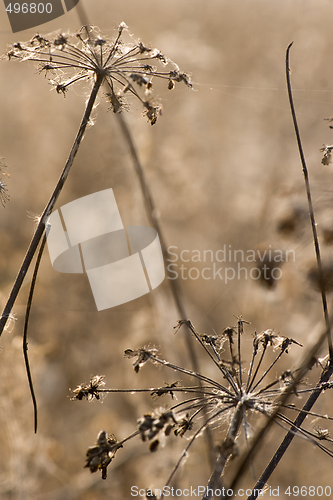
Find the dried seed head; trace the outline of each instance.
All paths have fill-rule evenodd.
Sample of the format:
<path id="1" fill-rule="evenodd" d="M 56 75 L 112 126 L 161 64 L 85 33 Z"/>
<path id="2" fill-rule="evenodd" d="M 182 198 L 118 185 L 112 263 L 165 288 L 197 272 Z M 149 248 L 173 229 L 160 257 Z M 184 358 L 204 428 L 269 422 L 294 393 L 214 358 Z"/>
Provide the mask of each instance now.
<path id="1" fill-rule="evenodd" d="M 158 352 L 158 349 L 154 348 L 144 348 L 146 347 L 137 350 L 127 349 L 126 349 L 124 353 L 125 357 L 130 358 L 136 357 L 137 358 L 133 364 L 134 369 L 136 373 L 138 373 L 140 369 L 146 362 L 152 358 L 152 356 L 156 356 Z"/>
<path id="2" fill-rule="evenodd" d="M 62 34 L 59 34 L 54 40 L 54 45 L 55 47 L 59 47 L 62 51 L 64 49 L 68 42 L 68 37 Z"/>
<path id="3" fill-rule="evenodd" d="M 180 382 L 181 381 L 177 381 L 169 385 L 164 386 L 166 387 L 159 388 L 152 391 L 151 394 L 152 398 L 154 396 L 161 397 L 161 396 L 169 393 L 171 396 L 173 400 L 175 396 L 173 390 Z"/>
<path id="4" fill-rule="evenodd" d="M 132 392 L 149 392 L 153 396 L 159 397 L 168 393 L 173 397 L 173 392 L 177 386 L 177 392 L 191 395 L 169 408 L 160 408 L 152 412 L 144 414 L 137 424 L 137 429 L 121 442 L 107 436 L 104 431 L 99 434 L 96 445 L 88 449 L 86 466 L 93 472 L 99 469 L 102 473 L 102 478 L 106 478 L 107 468 L 117 450 L 126 441 L 139 435 L 142 441 L 148 443 L 150 452 L 157 452 L 160 446 L 171 434 L 182 437 L 187 432 L 198 426 L 179 462 L 186 456 L 188 448 L 203 432 L 208 425 L 219 426 L 227 421 L 231 424 L 220 448 L 221 452 L 232 458 L 237 452 L 236 439 L 243 428 L 247 439 L 249 425 L 247 415 L 255 413 L 267 416 L 273 416 L 279 422 L 291 424 L 292 422 L 283 412 L 283 408 L 276 413 L 277 406 L 281 404 L 277 398 L 288 388 L 298 395 L 296 385 L 299 381 L 292 371 L 288 370 L 268 381 L 267 377 L 273 374 L 273 368 L 284 352 L 287 352 L 291 344 L 301 345 L 297 341 L 274 332 L 274 329 L 267 329 L 260 334 L 254 333 L 254 338 L 252 356 L 248 372 L 242 369 L 243 358 L 241 344 L 241 340 L 246 333 L 244 327 L 247 322 L 237 315 L 237 322 L 235 326 L 224 329 L 222 337 L 198 333 L 190 321 L 182 320 L 177 323 L 176 330 L 185 323 L 195 338 L 210 354 L 215 366 L 220 372 L 218 377 L 214 379 L 200 373 L 175 365 L 156 356 L 158 349 L 144 347 L 138 350 L 126 349 L 125 356 L 134 359 L 134 368 L 136 372 L 149 360 L 201 381 L 201 385 L 186 387 L 178 385 L 178 381 L 156 389 L 136 389 Z M 76 392 L 78 399 L 95 394 L 93 388 L 99 381 L 98 377 L 95 384 L 91 381 L 90 386 L 80 386 Z M 260 370 L 268 347 L 280 350 L 266 369 Z M 224 357 L 228 357 L 228 348 L 230 359 L 222 360 L 216 346 L 223 338 L 228 344 L 224 351 Z M 333 387 L 333 382 L 322 384 L 319 389 L 324 391 Z M 209 420 L 202 422 L 203 409 L 207 411 Z M 131 392 L 131 389 L 123 389 L 116 392 Z M 299 410 L 290 404 L 285 408 Z"/>
<path id="5" fill-rule="evenodd" d="M 176 326 L 173 327 L 175 335 L 183 325 L 187 325 L 189 329 L 194 329 L 193 325 L 190 320 L 188 320 L 182 319 L 177 322 Z"/>
<path id="6" fill-rule="evenodd" d="M 162 410 L 154 411 L 154 414 L 146 414 L 139 420 L 138 424 L 138 430 L 141 436 L 142 441 L 150 440 L 156 437 L 160 432 L 164 430 L 165 435 L 170 435 L 169 425 L 176 425 L 177 423 L 174 415 L 172 410 L 166 411 Z M 157 442 L 157 446 L 151 445 L 154 449 L 150 451 L 156 451 L 158 444 Z"/>
<path id="7" fill-rule="evenodd" d="M 89 468 L 92 474 L 98 470 L 101 470 L 102 479 L 106 479 L 107 475 L 107 467 L 111 462 L 114 457 L 117 450 L 122 447 L 113 434 L 109 436 L 103 429 L 98 435 L 96 445 L 89 447 L 86 454 L 86 463 L 85 468 Z"/>
<path id="8" fill-rule="evenodd" d="M 216 347 L 217 347 L 217 343 L 219 339 L 219 337 L 211 335 L 204 334 L 200 334 L 200 337 L 205 344 L 210 345 Z"/>
<path id="9" fill-rule="evenodd" d="M 187 415 L 181 419 L 178 423 L 176 429 L 174 430 L 174 434 L 177 436 L 183 437 L 186 432 L 192 429 L 193 425 L 193 423 L 190 419 L 189 414 L 185 414 Z"/>
<path id="10" fill-rule="evenodd" d="M 105 375 L 96 375 L 91 379 L 89 384 L 84 384 L 80 385 L 72 391 L 74 395 L 70 400 L 81 400 L 86 399 L 90 401 L 94 399 L 100 400 L 100 396 L 99 392 L 101 387 L 105 385 Z"/>
<path id="11" fill-rule="evenodd" d="M 116 36 L 111 40 L 101 36 L 97 28 L 85 25 L 78 34 L 65 34 L 61 33 L 53 34 L 44 37 L 38 34 L 26 43 L 15 43 L 6 54 L 9 59 L 31 60 L 39 64 L 39 72 L 56 74 L 56 78 L 50 80 L 57 92 L 64 95 L 70 86 L 79 81 L 101 78 L 107 83 L 110 90 L 106 95 L 114 112 L 120 112 L 124 107 L 123 94 L 131 95 L 139 99 L 145 110 L 145 114 L 152 125 L 156 123 L 158 117 L 161 113 L 161 105 L 151 100 L 151 94 L 154 77 L 168 81 L 168 89 L 174 88 L 174 82 L 183 82 L 187 87 L 192 88 L 189 75 L 180 72 L 178 66 L 156 49 L 151 49 L 145 46 L 141 41 L 125 40 L 124 33 L 127 29 L 126 23 L 121 23 L 118 28 Z M 173 67 L 168 71 L 159 69 L 151 64 L 152 60 L 159 65 Z M 146 95 L 141 95 L 143 88 Z"/>
<path id="12" fill-rule="evenodd" d="M 329 431 L 328 429 L 323 429 L 317 426 L 313 428 L 314 429 L 316 433 L 319 440 L 330 440 L 331 442 Z"/>

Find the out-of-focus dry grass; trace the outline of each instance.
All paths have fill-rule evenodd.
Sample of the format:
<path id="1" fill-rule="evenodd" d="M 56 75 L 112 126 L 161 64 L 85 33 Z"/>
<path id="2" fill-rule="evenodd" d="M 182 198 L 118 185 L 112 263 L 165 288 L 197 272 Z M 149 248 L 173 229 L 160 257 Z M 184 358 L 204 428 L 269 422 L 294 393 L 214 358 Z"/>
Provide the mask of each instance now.
<path id="1" fill-rule="evenodd" d="M 137 103 L 126 117 L 133 133 L 153 193 L 167 241 L 180 250 L 233 248 L 247 250 L 264 244 L 284 250 L 295 249 L 296 261 L 284 265 L 282 278 L 271 291 L 252 280 L 232 280 L 227 285 L 220 280 L 181 280 L 188 315 L 199 331 L 218 332 L 233 322 L 235 313 L 252 322 L 247 331 L 272 328 L 305 344 L 316 324 L 322 320 L 320 298 L 306 277 L 314 258 L 300 166 L 286 94 L 284 61 L 286 46 L 293 40 L 291 60 L 295 102 L 310 175 L 324 256 L 332 251 L 320 232 L 324 224 L 332 225 L 332 169 L 321 165 L 320 146 L 333 143 L 325 117 L 332 115 L 332 5 L 329 0 L 275 1 L 171 0 L 167 2 L 95 0 L 82 1 L 91 22 L 107 33 L 124 20 L 136 37 L 158 48 L 193 75 L 194 92 L 180 87 L 169 93 L 163 86 L 156 88 L 165 109 L 154 128 L 144 121 Z M 86 448 L 93 443 L 100 428 L 123 438 L 134 429 L 136 419 L 155 405 L 148 396 L 108 396 L 103 403 L 70 402 L 68 390 L 96 374 L 105 374 L 108 387 L 137 387 L 174 381 L 177 377 L 149 365 L 136 376 L 122 351 L 149 343 L 160 345 L 164 358 L 189 365 L 181 332 L 174 336 L 172 329 L 178 319 L 167 282 L 150 294 L 122 306 L 97 313 L 86 277 L 54 273 L 47 252 L 42 261 L 31 318 L 29 350 L 39 406 L 39 431 L 33 436 L 32 410 L 20 345 L 30 272 L 14 309 L 17 319 L 14 329 L 1 337 L 0 490 L 3 499 L 114 499 L 130 497 L 130 486 L 162 486 L 184 443 L 174 441 L 152 457 L 139 439 L 118 452 L 105 481 L 83 469 Z M 33 215 L 41 213 L 64 164 L 83 112 L 86 90 L 78 86 L 64 98 L 55 93 L 31 65 L 1 62 L 0 81 L 0 153 L 8 164 L 11 201 L 0 212 L 0 301 L 3 306 L 34 229 Z M 72 171 L 57 206 L 107 187 L 112 187 L 125 225 L 147 225 L 143 202 L 128 151 L 116 120 L 101 97 L 94 126 L 88 130 Z M 303 440 L 295 440 L 272 480 L 272 485 L 331 485 L 330 459 Z M 198 441 L 178 478 L 189 485 L 204 484 L 208 476 L 204 444 Z M 81 27 L 75 10 L 67 15 L 37 29 L 42 33 Z M 13 35 L 3 14 L 0 24 L 1 49 L 13 41 L 31 39 L 36 29 Z M 258 474 L 283 435 L 278 431 L 272 433 L 255 466 Z M 276 232 L 278 225 L 296 211 L 301 214 L 291 235 Z M 315 410 L 333 414 L 333 406 L 326 394 Z M 290 350 L 288 369 L 296 364 L 299 350 Z M 183 263 L 189 267 L 206 267 L 206 263 Z M 250 474 L 243 482 L 248 488 L 253 484 Z M 204 357 L 200 365 L 211 373 Z"/>

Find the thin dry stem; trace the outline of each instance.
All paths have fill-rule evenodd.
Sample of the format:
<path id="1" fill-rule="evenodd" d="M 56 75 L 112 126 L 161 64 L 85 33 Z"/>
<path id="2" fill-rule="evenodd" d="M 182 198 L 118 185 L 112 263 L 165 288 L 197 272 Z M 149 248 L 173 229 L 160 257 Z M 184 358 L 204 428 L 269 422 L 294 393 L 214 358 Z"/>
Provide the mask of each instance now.
<path id="1" fill-rule="evenodd" d="M 2 333 L 9 317 L 23 282 L 44 232 L 46 223 L 49 216 L 65 183 L 77 153 L 90 118 L 93 107 L 99 90 L 103 82 L 103 77 L 98 77 L 95 82 L 92 90 L 76 137 L 67 161 L 62 173 L 50 198 L 41 216 L 37 227 L 15 281 L 0 319 L 0 337 Z"/>
<path id="2" fill-rule="evenodd" d="M 293 43 L 292 41 L 287 48 L 286 57 L 286 74 L 288 95 L 295 132 L 301 161 L 305 184 L 306 193 L 308 202 L 310 221 L 312 230 L 319 277 L 319 285 L 321 293 L 324 316 L 326 327 L 328 347 L 331 361 L 333 359 L 333 349 L 332 338 L 330 334 L 330 324 L 325 287 L 325 283 L 319 243 L 315 219 L 310 187 L 309 176 L 304 154 L 294 105 L 291 85 L 290 72 L 291 72 L 289 62 L 290 50 Z"/>

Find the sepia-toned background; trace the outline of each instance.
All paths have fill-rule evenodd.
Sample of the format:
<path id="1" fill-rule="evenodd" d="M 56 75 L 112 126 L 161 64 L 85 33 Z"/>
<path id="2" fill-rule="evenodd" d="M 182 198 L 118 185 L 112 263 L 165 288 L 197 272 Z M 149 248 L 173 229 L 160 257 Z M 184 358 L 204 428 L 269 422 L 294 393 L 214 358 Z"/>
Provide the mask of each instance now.
<path id="1" fill-rule="evenodd" d="M 235 324 L 237 314 L 249 322 L 243 341 L 251 357 L 253 332 L 272 329 L 306 346 L 323 322 L 320 295 L 316 289 L 315 260 L 300 162 L 288 102 L 285 79 L 285 50 L 292 40 L 291 73 L 295 104 L 309 172 L 331 304 L 333 288 L 332 225 L 332 165 L 322 166 L 320 148 L 332 142 L 332 131 L 325 119 L 333 115 L 332 61 L 333 57 L 332 23 L 333 7 L 329 0 L 237 0 L 167 0 L 79 0 L 91 24 L 96 25 L 109 37 L 123 20 L 137 39 L 152 47 L 156 47 L 192 75 L 193 91 L 179 84 L 170 92 L 162 81 L 154 90 L 163 106 L 163 113 L 154 127 L 147 122 L 138 103 L 133 101 L 125 117 L 131 131 L 154 199 L 164 237 L 185 268 L 180 284 L 187 315 L 198 331 L 213 334 Z M 159 387 L 177 380 L 178 375 L 148 364 L 137 375 L 122 352 L 149 344 L 159 346 L 162 358 L 191 367 L 182 329 L 175 336 L 173 329 L 179 319 L 168 280 L 148 295 L 114 308 L 97 312 L 86 276 L 60 274 L 53 270 L 46 249 L 38 278 L 29 329 L 29 352 L 39 411 L 38 435 L 33 434 L 33 412 L 23 360 L 22 335 L 25 309 L 32 269 L 27 276 L 13 311 L 17 320 L 1 337 L 0 370 L 0 494 L 2 499 L 89 500 L 130 498 L 130 486 L 162 487 L 187 441 L 173 438 L 153 456 L 139 437 L 127 443 L 110 465 L 106 481 L 84 469 L 86 448 L 94 444 L 101 428 L 122 439 L 135 430 L 137 419 L 159 405 L 171 404 L 167 396 L 157 402 L 148 395 L 109 395 L 101 401 L 70 401 L 70 391 L 96 374 L 105 375 L 107 388 Z M 6 159 L 10 200 L 0 211 L 0 306 L 4 305 L 31 238 L 37 216 L 41 214 L 64 165 L 83 114 L 88 86 L 74 86 L 65 97 L 56 93 L 31 63 L 0 62 L 0 156 Z M 113 188 L 124 225 L 150 225 L 129 151 L 114 114 L 101 94 L 94 115 L 94 127 L 89 127 L 57 206 L 106 188 Z M 304 439 L 295 439 L 269 484 L 282 490 L 295 485 L 332 486 L 332 460 Z M 237 269 L 237 262 L 211 262 L 208 257 L 224 249 L 251 251 L 279 250 L 295 257 L 281 266 L 281 278 L 270 284 L 251 278 L 250 271 L 261 263 L 241 262 L 248 272 L 225 283 L 218 273 L 214 279 L 213 265 Z M 10 43 L 29 40 L 36 33 L 77 30 L 82 26 L 77 9 L 45 25 L 13 35 L 1 5 L 0 44 L 2 53 Z M 177 473 L 175 485 L 206 485 L 210 472 L 203 438 L 196 440 L 184 466 Z M 253 465 L 258 476 L 283 437 L 283 430 L 273 427 Z M 301 357 L 301 348 L 294 346 L 276 371 L 294 368 Z M 325 393 L 313 410 L 333 416 L 332 399 Z M 219 377 L 207 358 L 199 352 L 201 372 Z M 243 487 L 251 488 L 255 482 L 249 469 L 243 479 Z M 215 432 L 216 442 L 222 439 L 227 422 Z M 320 373 L 314 369 L 307 382 L 314 385 Z M 200 254 L 202 262 L 184 260 Z M 307 426 L 321 425 L 311 416 Z"/>

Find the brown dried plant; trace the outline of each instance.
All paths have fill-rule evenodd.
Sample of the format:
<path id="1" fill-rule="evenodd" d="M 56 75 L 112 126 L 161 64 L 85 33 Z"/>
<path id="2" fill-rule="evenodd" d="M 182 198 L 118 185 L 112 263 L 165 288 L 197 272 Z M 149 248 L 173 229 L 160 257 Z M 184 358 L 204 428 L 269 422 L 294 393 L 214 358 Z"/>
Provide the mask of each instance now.
<path id="1" fill-rule="evenodd" d="M 142 103 L 147 120 L 153 125 L 161 113 L 161 105 L 154 101 L 152 91 L 154 78 L 166 79 L 168 88 L 172 90 L 177 82 L 183 82 L 188 88 L 192 87 L 189 75 L 180 71 L 179 67 L 158 50 L 147 47 L 140 41 L 124 42 L 123 37 L 128 27 L 122 22 L 118 28 L 115 38 L 109 39 L 101 36 L 98 29 L 90 26 L 83 27 L 78 33 L 68 34 L 58 33 L 45 36 L 38 34 L 25 43 L 19 42 L 12 45 L 3 57 L 11 60 L 32 61 L 38 65 L 39 72 L 51 75 L 50 82 L 58 93 L 65 95 L 71 85 L 84 81 L 91 83 L 92 87 L 81 123 L 66 163 L 52 194 L 38 221 L 36 229 L 0 319 L 0 337 L 9 318 L 25 277 L 42 239 L 27 307 L 23 344 L 23 350 L 34 407 L 35 421 L 35 432 L 37 428 L 37 409 L 27 353 L 27 327 L 35 283 L 39 264 L 45 243 L 45 229 L 47 221 L 65 183 L 78 151 L 87 126 L 91 121 L 91 116 L 97 97 L 104 83 L 108 86 L 107 98 L 113 111 L 118 114 L 129 106 L 124 99 L 131 94 Z M 6 185 L 0 180 L 0 201 L 3 205 L 8 198 Z M 156 63 L 164 68 L 168 66 L 169 70 L 157 69 Z"/>
<path id="2" fill-rule="evenodd" d="M 91 472 L 101 471 L 102 478 L 106 480 L 106 468 L 115 457 L 115 453 L 129 440 L 140 437 L 143 443 L 149 442 L 149 450 L 155 453 L 167 438 L 188 436 L 187 443 L 163 487 L 159 487 L 162 499 L 170 486 L 172 479 L 194 443 L 202 434 L 203 430 L 208 427 L 217 428 L 224 427 L 228 421 L 228 428 L 223 439 L 217 445 L 218 457 L 202 498 L 207 500 L 215 496 L 217 491 L 227 491 L 228 488 L 223 478 L 226 467 L 232 457 L 238 454 L 241 434 L 249 447 L 251 428 L 255 421 L 255 416 L 264 416 L 267 420 L 272 419 L 276 424 L 285 429 L 294 424 L 284 410 L 292 411 L 297 414 L 302 411 L 296 404 L 287 402 L 287 397 L 312 394 L 319 390 L 322 392 L 333 388 L 333 382 L 322 383 L 319 387 L 311 387 L 301 379 L 306 367 L 302 366 L 292 370 L 285 370 L 277 376 L 273 375 L 280 359 L 286 356 L 292 346 L 302 347 L 300 343 L 268 329 L 258 334 L 253 332 L 252 355 L 246 370 L 243 358 L 247 348 L 242 348 L 245 321 L 238 317 L 236 327 L 226 327 L 221 334 L 211 335 L 198 333 L 190 321 L 179 321 L 175 328 L 177 332 L 181 326 L 186 325 L 196 340 L 204 350 L 217 370 L 217 377 L 213 378 L 174 364 L 161 358 L 156 347 L 147 347 L 125 350 L 125 357 L 134 360 L 133 367 L 136 373 L 140 372 L 145 364 L 150 362 L 182 375 L 190 376 L 196 385 L 183 387 L 180 380 L 161 387 L 134 389 L 106 389 L 104 376 L 99 375 L 92 378 L 89 384 L 80 384 L 73 392 L 72 400 L 88 400 L 97 399 L 108 393 L 136 393 L 149 392 L 154 399 L 169 395 L 171 398 L 171 405 L 159 406 L 143 415 L 137 423 L 137 429 L 123 439 L 117 441 L 113 434 L 107 435 L 105 431 L 100 432 L 96 445 L 87 449 L 87 466 Z M 318 447 L 333 458 L 333 442 L 327 429 L 320 428 L 310 431 L 299 425 L 294 429 L 294 433 L 299 435 Z M 326 370 L 328 359 L 316 361 L 319 368 Z M 308 411 L 307 414 L 322 418 L 326 422 L 333 418 Z M 267 365 L 266 360 L 269 351 L 276 353 Z M 102 434 L 105 446 L 97 445 Z M 174 401 L 177 396 L 183 399 Z"/>

